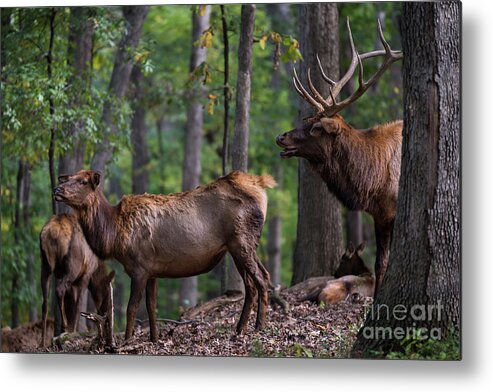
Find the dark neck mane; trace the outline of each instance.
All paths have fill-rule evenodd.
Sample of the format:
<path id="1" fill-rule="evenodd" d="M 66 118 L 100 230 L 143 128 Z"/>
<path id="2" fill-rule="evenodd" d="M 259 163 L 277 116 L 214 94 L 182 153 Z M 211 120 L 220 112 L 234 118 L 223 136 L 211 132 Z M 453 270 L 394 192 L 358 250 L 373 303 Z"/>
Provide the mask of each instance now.
<path id="1" fill-rule="evenodd" d="M 321 157 L 315 160 L 309 160 L 311 167 L 319 174 L 326 184 L 329 190 L 348 208 L 354 210 L 364 210 L 367 206 L 365 197 L 361 197 L 361 185 L 358 179 L 360 170 L 358 166 L 364 164 L 362 161 L 358 162 L 359 155 L 353 144 L 359 142 L 357 135 L 347 134 L 359 131 L 349 129 L 348 133 L 344 132 L 334 140 L 333 151 L 326 151 L 323 158 Z M 338 154 L 334 154 L 337 149 Z M 353 138 L 357 140 L 348 140 Z"/>
<path id="2" fill-rule="evenodd" d="M 96 192 L 88 196 L 85 204 L 76 210 L 79 222 L 82 228 L 87 241 L 89 245 L 95 254 L 102 259 L 113 257 L 116 243 L 118 238 L 117 227 L 115 220 L 117 214 L 116 207 L 111 206 L 101 191 L 97 188 Z"/>

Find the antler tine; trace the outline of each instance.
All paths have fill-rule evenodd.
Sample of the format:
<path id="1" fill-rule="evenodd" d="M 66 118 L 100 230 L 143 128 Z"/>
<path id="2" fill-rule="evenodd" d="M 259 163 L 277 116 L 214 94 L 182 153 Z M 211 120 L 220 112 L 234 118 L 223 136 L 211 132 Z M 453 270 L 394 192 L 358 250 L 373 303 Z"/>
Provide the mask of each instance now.
<path id="1" fill-rule="evenodd" d="M 308 69 L 307 73 L 308 85 L 312 95 L 305 89 L 300 81 L 295 68 L 294 71 L 293 83 L 296 90 L 305 101 L 309 102 L 312 106 L 316 107 L 319 113 L 324 112 L 326 116 L 330 117 L 358 99 L 362 95 L 379 79 L 387 68 L 394 62 L 404 57 L 401 51 L 393 51 L 384 37 L 380 20 L 377 19 L 379 37 L 385 50 L 380 50 L 359 54 L 355 46 L 350 24 L 349 18 L 347 18 L 347 24 L 352 55 L 351 63 L 345 75 L 337 82 L 328 77 L 324 71 L 318 53 L 316 56 L 319 69 L 324 80 L 330 84 L 329 93 L 329 97 L 324 99 L 312 83 L 310 70 Z M 380 56 L 384 56 L 383 61 L 376 73 L 365 83 L 364 79 L 363 60 Z M 336 99 L 342 89 L 353 76 L 357 66 L 359 68 L 358 77 L 359 86 L 350 96 L 341 102 L 337 102 Z"/>
<path id="2" fill-rule="evenodd" d="M 320 112 L 324 111 L 324 107 L 311 96 L 305 89 L 300 81 L 295 68 L 293 68 L 294 74 L 293 80 L 294 86 L 299 95 L 306 101 L 317 108 L 318 112 Z"/>
<path id="3" fill-rule="evenodd" d="M 350 67 L 346 73 L 333 87 L 332 93 L 336 97 L 338 96 L 344 86 L 346 85 L 353 75 L 356 68 L 358 64 L 358 53 L 355 46 L 351 28 L 350 23 L 349 16 L 347 19 L 347 25 L 349 38 L 351 49 L 352 57 Z"/>
<path id="4" fill-rule="evenodd" d="M 359 55 L 356 51 L 356 60 L 359 67 L 358 81 L 359 83 L 358 89 L 347 98 L 341 102 L 332 106 L 329 110 L 325 110 L 326 115 L 331 116 L 338 112 L 359 98 L 372 86 L 373 86 L 386 70 L 396 61 L 403 58 L 402 52 L 398 51 L 393 51 L 388 43 L 384 38 L 380 21 L 378 19 L 378 28 L 380 37 L 384 50 L 370 52 Z M 373 57 L 377 57 L 378 56 L 385 56 L 383 62 L 375 74 L 365 83 L 363 73 L 363 65 L 362 60 Z M 350 71 L 351 69 L 353 64 L 351 64 Z M 351 77 L 354 70 L 352 70 Z"/>
<path id="5" fill-rule="evenodd" d="M 385 37 L 384 37 L 381 24 L 380 19 L 377 18 L 378 31 L 381 42 L 384 48 L 386 53 L 392 53 L 392 51 L 389 44 L 388 43 L 385 39 Z"/>
<path id="6" fill-rule="evenodd" d="M 333 86 L 337 83 L 336 82 L 329 78 L 325 73 L 321 64 L 320 58 L 319 58 L 318 54 L 316 54 L 317 62 L 318 62 L 318 66 L 322 76 L 322 78 L 332 86 Z"/>
<path id="7" fill-rule="evenodd" d="M 311 71 L 308 67 L 307 73 L 307 77 L 308 85 L 313 95 L 313 97 L 318 103 L 322 105 L 322 106 L 325 110 L 329 110 L 331 106 L 323 97 L 314 86 L 312 82 L 311 75 Z M 330 87 L 330 91 L 332 90 Z"/>

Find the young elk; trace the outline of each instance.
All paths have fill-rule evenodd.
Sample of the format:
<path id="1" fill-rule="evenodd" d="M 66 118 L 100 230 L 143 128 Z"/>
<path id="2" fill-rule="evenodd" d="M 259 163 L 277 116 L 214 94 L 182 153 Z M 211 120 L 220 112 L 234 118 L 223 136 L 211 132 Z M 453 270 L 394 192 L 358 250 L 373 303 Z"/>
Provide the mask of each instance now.
<path id="1" fill-rule="evenodd" d="M 362 252 L 364 248 L 364 243 L 360 244 L 355 252 L 353 243 L 349 243 L 348 247 L 341 259 L 339 266 L 334 275 L 336 279 L 330 280 L 325 284 L 319 287 L 307 295 L 303 300 L 309 300 L 319 303 L 323 302 L 329 304 L 336 303 L 345 300 L 354 294 L 358 294 L 363 297 L 369 297 L 373 296 L 375 281 L 375 277 L 367 267 L 361 257 Z"/>
<path id="2" fill-rule="evenodd" d="M 41 284 L 43 297 L 42 310 L 43 325 L 41 346 L 45 347 L 46 328 L 48 312 L 48 304 L 49 288 L 52 275 L 54 274 L 56 279 L 56 293 L 61 315 L 61 326 L 62 332 L 74 332 L 77 328 L 80 314 L 79 310 L 80 300 L 85 290 L 89 288 L 99 315 L 107 314 L 106 334 L 107 344 L 112 345 L 112 303 L 111 299 L 112 293 L 111 282 L 114 276 L 114 271 L 108 274 L 104 263 L 92 252 L 85 239 L 81 228 L 75 216 L 67 214 L 60 214 L 51 218 L 44 226 L 40 234 L 41 270 Z"/>
<path id="3" fill-rule="evenodd" d="M 391 49 L 383 35 L 380 22 L 378 22 L 379 35 L 384 49 L 362 54 L 356 51 L 348 20 L 349 35 L 352 52 L 352 60 L 348 71 L 339 81 L 335 82 L 326 76 L 319 61 L 318 63 L 323 79 L 330 85 L 328 98 L 323 98 L 312 83 L 309 69 L 307 75 L 308 84 L 311 94 L 304 88 L 295 72 L 293 80 L 296 91 L 318 111 L 315 115 L 305 120 L 302 125 L 277 137 L 276 143 L 284 149 L 280 154 L 284 159 L 294 156 L 305 158 L 313 169 L 322 177 L 330 191 L 348 208 L 354 210 L 364 210 L 373 216 L 376 236 L 377 250 L 375 266 L 376 277 L 375 294 L 379 290 L 387 267 L 392 231 L 395 217 L 400 171 L 402 131 L 403 123 L 398 121 L 376 126 L 366 130 L 358 130 L 349 125 L 338 113 L 365 93 L 393 63 L 403 57 L 402 53 Z M 383 55 L 383 63 L 376 73 L 365 83 L 363 77 L 363 60 Z M 344 100 L 338 102 L 337 97 L 354 73 L 359 67 L 359 86 L 355 92 Z"/>
<path id="4" fill-rule="evenodd" d="M 268 294 L 269 275 L 258 258 L 256 252 L 266 214 L 267 204 L 266 189 L 277 185 L 271 176 L 259 176 L 238 172 L 234 172 L 211 183 L 187 192 L 168 195 L 157 195 L 149 194 L 124 196 L 118 205 L 111 206 L 101 191 L 101 174 L 86 169 L 74 174 L 59 177 L 60 184 L 54 189 L 54 199 L 64 202 L 73 208 L 89 245 L 98 256 L 104 259 L 113 258 L 121 262 L 131 279 L 131 291 L 127 311 L 126 340 L 133 335 L 135 316 L 145 288 L 146 302 L 149 319 L 151 341 L 156 342 L 158 337 L 155 312 L 157 289 L 156 278 L 178 278 L 201 274 L 212 270 L 227 252 L 231 254 L 245 285 L 245 296 L 243 308 L 237 327 L 238 334 L 245 328 L 258 290 L 258 304 L 256 328 L 261 329 L 265 322 Z"/>

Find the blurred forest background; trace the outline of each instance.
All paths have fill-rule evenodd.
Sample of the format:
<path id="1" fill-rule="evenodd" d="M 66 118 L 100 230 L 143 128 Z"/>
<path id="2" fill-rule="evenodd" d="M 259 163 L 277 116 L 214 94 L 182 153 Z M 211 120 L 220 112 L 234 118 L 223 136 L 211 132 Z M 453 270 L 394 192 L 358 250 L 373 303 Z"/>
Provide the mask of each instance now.
<path id="1" fill-rule="evenodd" d="M 237 83 L 241 30 L 241 5 L 183 6 L 151 6 L 140 16 L 134 7 L 54 8 L 3 8 L 1 39 L 2 144 L 1 231 L 1 325 L 14 326 L 39 319 L 41 306 L 39 236 L 42 227 L 55 211 L 63 211 L 51 198 L 53 183 L 59 174 L 93 166 L 103 144 L 110 153 L 108 163 L 101 166 L 105 174 L 105 193 L 112 204 L 128 193 L 175 193 L 194 186 L 208 182 L 232 170 Z M 293 283 L 293 260 L 297 237 L 298 207 L 298 159 L 281 160 L 274 136 L 294 128 L 302 103 L 292 87 L 292 69 L 303 61 L 304 47 L 299 38 L 302 23 L 297 4 L 257 4 L 254 17 L 248 152 L 248 171 L 256 174 L 271 173 L 280 184 L 269 192 L 269 208 L 258 252 L 260 258 L 269 268 L 273 282 L 288 286 Z M 346 21 L 349 16 L 356 46 L 362 53 L 380 48 L 376 19 L 381 20 L 385 37 L 394 49 L 401 48 L 399 32 L 400 3 L 342 3 L 338 5 L 341 75 L 348 68 L 350 53 Z M 348 122 L 358 128 L 368 128 L 375 124 L 402 118 L 401 65 L 398 61 L 376 86 L 343 114 Z M 180 297 L 181 280 L 159 279 L 158 317 L 176 318 L 183 307 L 215 297 L 225 290 L 224 267 L 198 277 L 197 297 L 191 302 Z M 350 240 L 356 243 L 366 241 L 365 260 L 372 265 L 375 251 L 372 220 L 366 214 L 346 212 L 341 206 L 341 251 Z M 117 271 L 115 286 L 116 324 L 119 330 L 124 325 L 130 280 L 116 261 L 108 261 L 109 267 Z M 379 64 L 365 62 L 365 74 L 371 75 Z M 225 148 L 225 124 L 228 128 Z"/>

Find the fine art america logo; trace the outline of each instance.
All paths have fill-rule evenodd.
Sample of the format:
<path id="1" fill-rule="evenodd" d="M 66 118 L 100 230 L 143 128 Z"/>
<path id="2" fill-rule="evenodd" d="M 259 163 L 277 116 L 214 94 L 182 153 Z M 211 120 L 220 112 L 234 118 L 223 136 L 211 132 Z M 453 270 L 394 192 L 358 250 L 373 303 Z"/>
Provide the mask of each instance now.
<path id="1" fill-rule="evenodd" d="M 377 322 L 380 325 L 366 326 L 362 330 L 364 338 L 381 340 L 385 339 L 400 340 L 407 338 L 418 340 L 432 339 L 433 340 L 441 340 L 442 337 L 441 328 L 420 326 L 420 324 L 430 325 L 431 324 L 439 324 L 442 318 L 443 305 L 439 299 L 436 304 L 416 304 L 409 307 L 402 304 L 398 304 L 391 307 L 385 304 L 381 304 L 367 305 L 366 313 L 368 318 Z M 410 324 L 406 326 L 382 326 L 387 320 L 392 325 L 391 319 L 399 321 L 409 320 Z"/>

